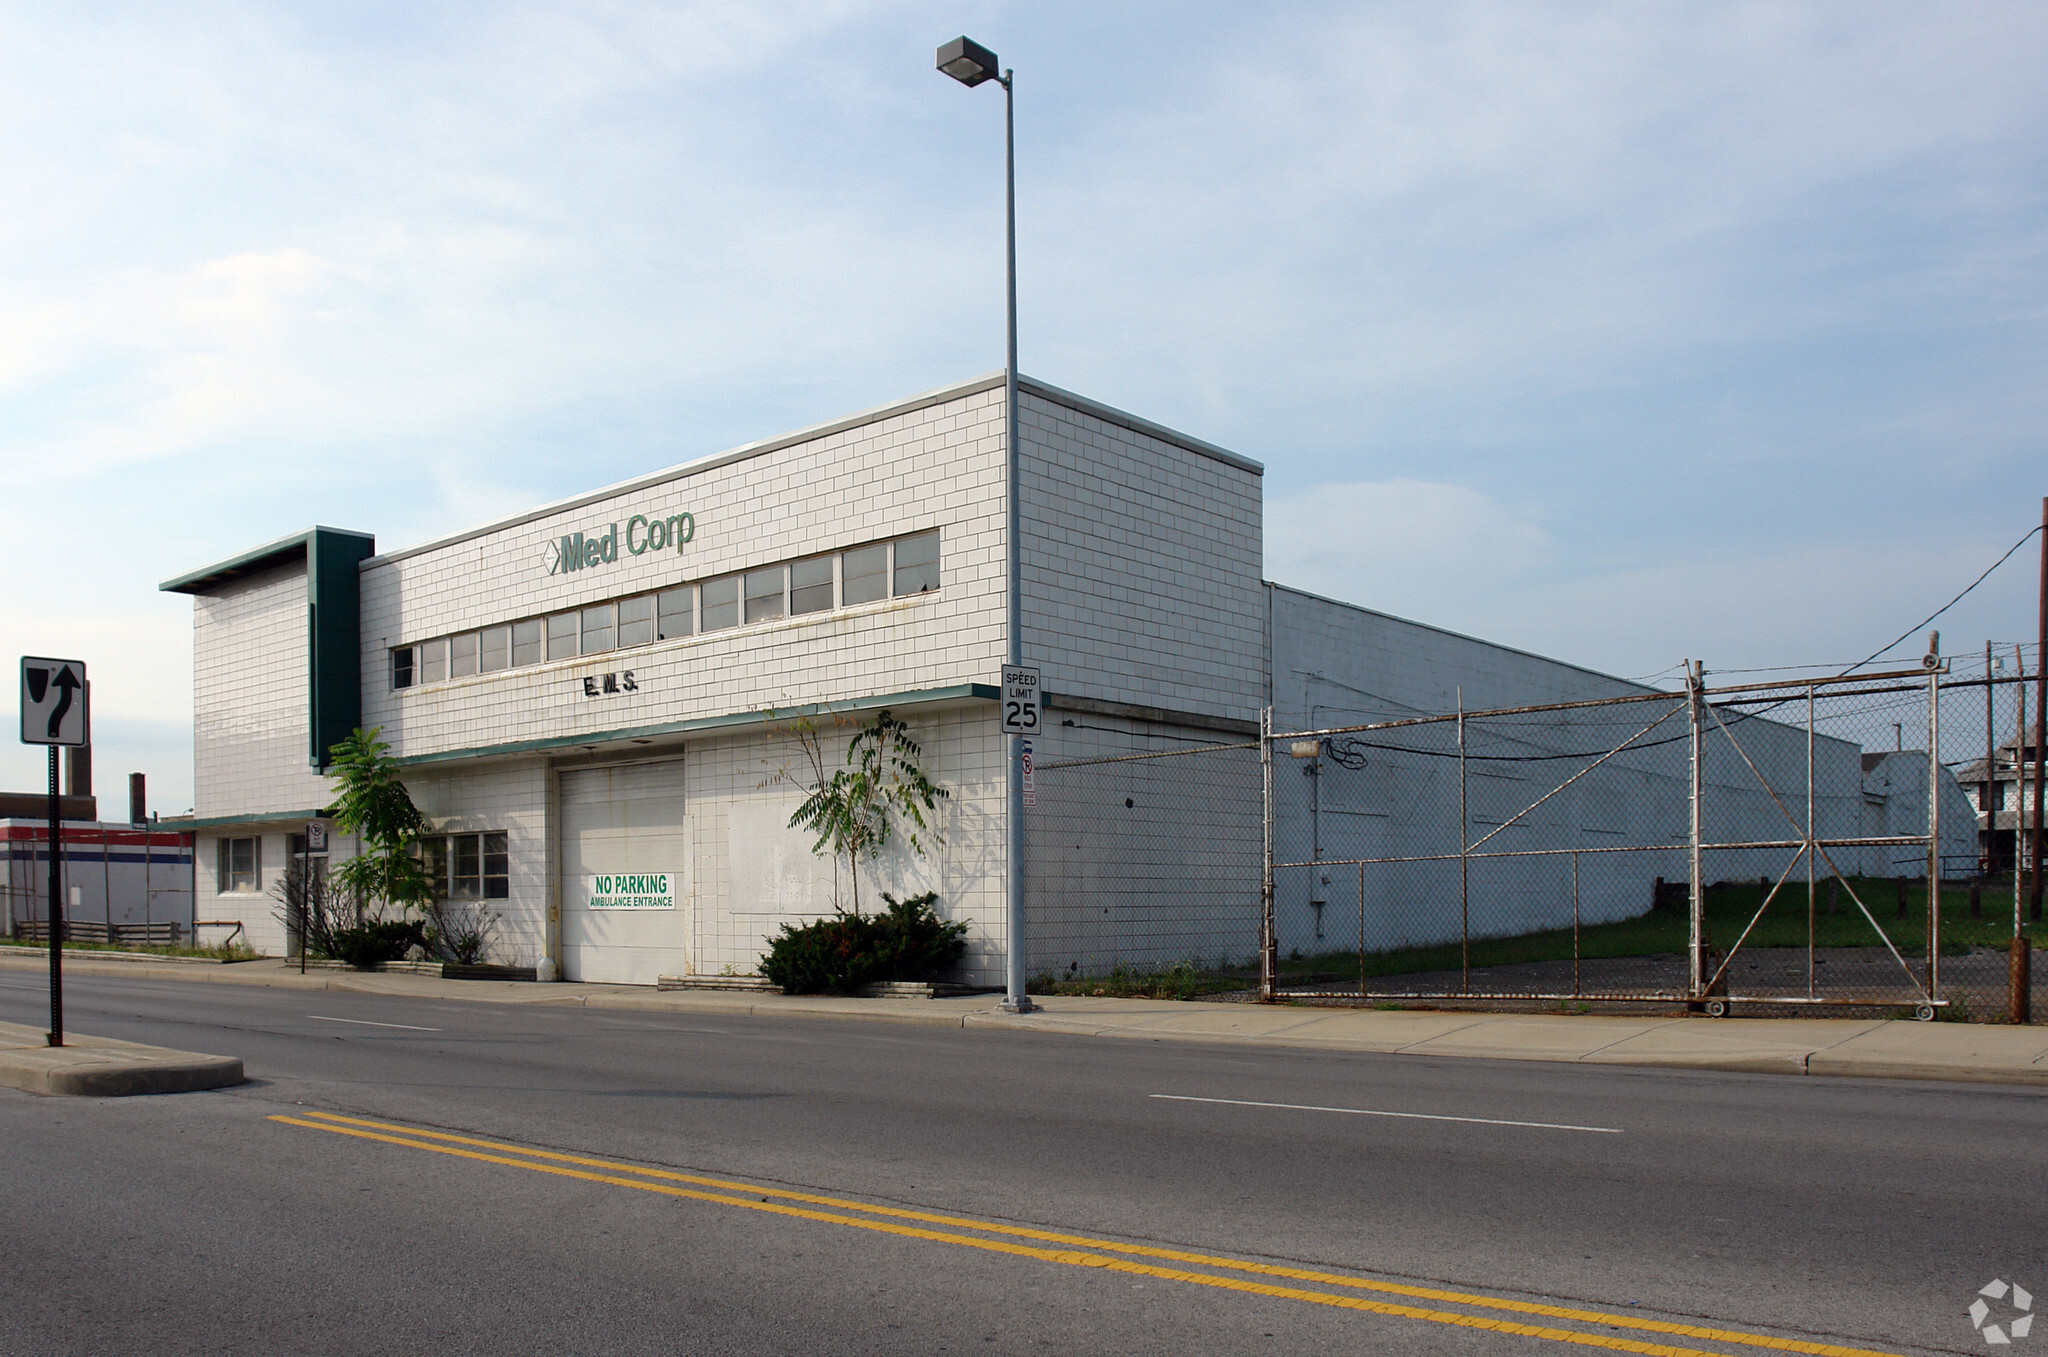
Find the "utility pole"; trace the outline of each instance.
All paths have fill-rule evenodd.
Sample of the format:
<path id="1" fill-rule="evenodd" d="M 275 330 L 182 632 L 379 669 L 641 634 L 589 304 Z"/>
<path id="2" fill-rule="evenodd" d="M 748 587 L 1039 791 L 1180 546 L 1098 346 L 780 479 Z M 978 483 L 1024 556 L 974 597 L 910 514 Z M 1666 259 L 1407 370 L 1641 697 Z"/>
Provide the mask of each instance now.
<path id="1" fill-rule="evenodd" d="M 2048 728 L 2048 495 L 2042 501 L 2041 567 L 2038 600 L 2035 713 L 2037 724 Z M 2044 766 L 2044 746 L 2048 739 L 2036 738 L 2033 743 L 2034 795 L 2032 827 L 2033 870 L 2030 915 L 2036 924 L 2042 920 L 2042 872 L 2041 858 L 2044 839 L 2044 773 L 2048 773 L 2048 766 Z M 2026 748 L 2026 732 L 2022 731 L 2022 749 Z"/>
<path id="2" fill-rule="evenodd" d="M 2024 855 L 2026 766 L 2024 755 L 2027 706 L 2023 645 L 2015 644 L 2014 648 L 2019 680 L 2015 685 L 2017 716 L 2015 742 L 2015 780 L 2018 797 L 2014 813 L 2013 890 L 2013 928 L 2009 957 L 2009 1020 L 2015 1024 L 2026 1024 L 2030 1019 L 2031 980 L 2029 944 L 2024 932 L 2025 890 L 2026 876 Z"/>

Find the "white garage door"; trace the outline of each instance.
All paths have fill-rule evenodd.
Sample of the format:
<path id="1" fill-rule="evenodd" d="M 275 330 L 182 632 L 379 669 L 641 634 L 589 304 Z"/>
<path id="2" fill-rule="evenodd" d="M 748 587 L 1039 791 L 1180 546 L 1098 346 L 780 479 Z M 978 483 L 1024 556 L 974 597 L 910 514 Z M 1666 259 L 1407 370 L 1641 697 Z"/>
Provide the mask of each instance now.
<path id="1" fill-rule="evenodd" d="M 683 761 L 677 759 L 607 768 L 570 770 L 561 774 L 562 970 L 566 980 L 654 985 L 660 975 L 685 974 L 689 923 L 686 893 L 688 859 L 685 832 Z M 592 877 L 663 873 L 669 875 L 674 907 L 592 908 Z M 655 900 L 657 896 L 633 895 L 635 901 Z"/>

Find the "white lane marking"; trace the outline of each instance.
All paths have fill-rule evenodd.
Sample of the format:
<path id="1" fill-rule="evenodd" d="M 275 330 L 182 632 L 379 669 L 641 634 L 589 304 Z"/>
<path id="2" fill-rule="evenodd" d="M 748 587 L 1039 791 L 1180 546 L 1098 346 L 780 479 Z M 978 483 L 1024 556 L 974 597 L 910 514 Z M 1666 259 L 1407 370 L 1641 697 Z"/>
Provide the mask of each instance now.
<path id="1" fill-rule="evenodd" d="M 306 1015 L 310 1020 L 329 1021 L 396 1029 L 427 1032 L 438 1032 L 442 1030 L 437 1028 L 358 1020 L 318 1015 Z"/>
<path id="2" fill-rule="evenodd" d="M 1159 1094 L 1146 1095 L 1154 1099 L 1290 1110 L 1296 1110 L 1396 1118 L 1469 1123 L 1490 1125 L 1614 1134 L 1623 1134 L 1622 1128 L 1613 1128 L 1391 1111 L 1288 1104 L 1272 1102 Z"/>

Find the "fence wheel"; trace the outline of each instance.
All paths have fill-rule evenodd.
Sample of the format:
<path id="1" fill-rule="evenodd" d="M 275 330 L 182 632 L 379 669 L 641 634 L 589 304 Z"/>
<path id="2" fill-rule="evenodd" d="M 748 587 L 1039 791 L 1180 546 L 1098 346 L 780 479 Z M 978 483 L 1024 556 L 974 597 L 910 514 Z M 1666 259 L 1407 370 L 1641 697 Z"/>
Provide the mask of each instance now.
<path id="1" fill-rule="evenodd" d="M 1934 1006 L 1928 1003 L 1923 1003 L 1917 1006 L 1915 1016 L 1916 1020 L 1922 1022 L 1929 1022 L 1933 1020 L 1936 1014 Z"/>
<path id="2" fill-rule="evenodd" d="M 1705 1006 L 1705 1012 L 1707 1016 L 1715 1018 L 1726 1017 L 1728 1010 L 1728 1006 L 1725 1000 L 1715 999 L 1707 1002 Z"/>

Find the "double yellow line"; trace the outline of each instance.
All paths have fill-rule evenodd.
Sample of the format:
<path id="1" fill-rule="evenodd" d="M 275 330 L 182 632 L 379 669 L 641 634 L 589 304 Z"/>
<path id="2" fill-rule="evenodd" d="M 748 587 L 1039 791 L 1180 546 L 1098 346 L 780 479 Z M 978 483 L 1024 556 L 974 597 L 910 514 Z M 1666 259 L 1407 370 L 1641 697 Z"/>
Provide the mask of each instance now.
<path id="1" fill-rule="evenodd" d="M 288 1125 L 551 1175 L 997 1253 L 1306 1303 L 1656 1357 L 1727 1357 L 1704 1349 L 1500 1317 L 1505 1314 L 1822 1357 L 1896 1357 L 1872 1350 L 1446 1290 L 1076 1235 L 725 1180 L 310 1110 L 301 1116 L 273 1115 L 270 1120 Z M 1335 1292 L 1259 1281 L 1255 1276 L 1336 1288 Z M 1432 1303 L 1421 1305 L 1371 1299 L 1358 1291 Z M 1443 1303 L 1491 1313 L 1470 1313 L 1432 1308 Z M 1189 1264 L 1212 1271 L 1193 1271 L 1160 1263 Z"/>

